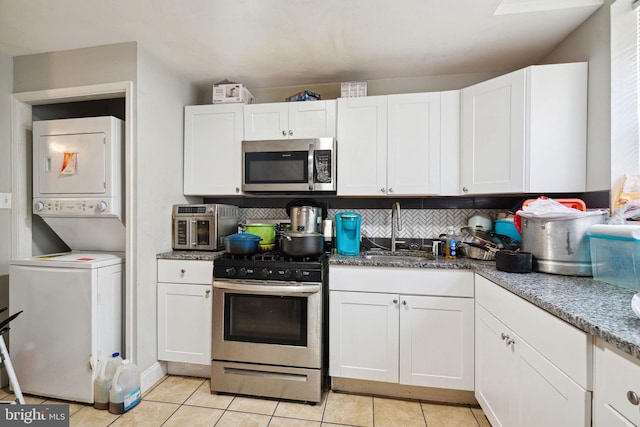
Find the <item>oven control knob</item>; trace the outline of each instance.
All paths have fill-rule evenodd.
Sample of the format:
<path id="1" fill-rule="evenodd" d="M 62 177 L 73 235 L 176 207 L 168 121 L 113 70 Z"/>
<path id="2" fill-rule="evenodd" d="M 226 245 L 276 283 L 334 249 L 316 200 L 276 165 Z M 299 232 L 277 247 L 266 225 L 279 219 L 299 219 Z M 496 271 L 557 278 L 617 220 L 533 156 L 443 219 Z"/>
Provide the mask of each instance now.
<path id="1" fill-rule="evenodd" d="M 301 270 L 295 270 L 294 275 L 294 279 L 297 280 L 301 280 L 303 278 L 303 274 Z"/>
<path id="2" fill-rule="evenodd" d="M 236 275 L 236 271 L 235 267 L 230 267 L 225 270 L 228 276 L 230 277 L 234 277 Z"/>
<path id="3" fill-rule="evenodd" d="M 260 277 L 263 278 L 268 278 L 270 276 L 270 272 L 269 269 L 265 268 L 262 268 L 260 271 Z"/>
<path id="4" fill-rule="evenodd" d="M 245 267 L 241 267 L 238 271 L 238 276 L 241 277 L 246 277 L 247 275 L 247 271 Z"/>
<path id="5" fill-rule="evenodd" d="M 290 279 L 292 275 L 291 271 L 289 269 L 285 269 L 283 273 L 284 278 L 286 279 Z"/>

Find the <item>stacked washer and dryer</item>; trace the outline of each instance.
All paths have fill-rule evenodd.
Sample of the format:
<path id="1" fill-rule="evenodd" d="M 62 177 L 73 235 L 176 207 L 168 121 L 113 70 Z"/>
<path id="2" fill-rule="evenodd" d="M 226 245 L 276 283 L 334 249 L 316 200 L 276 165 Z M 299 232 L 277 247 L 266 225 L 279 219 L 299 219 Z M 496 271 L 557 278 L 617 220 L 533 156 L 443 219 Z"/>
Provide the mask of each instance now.
<path id="1" fill-rule="evenodd" d="M 11 324 L 10 351 L 17 377 L 23 393 L 89 403 L 94 402 L 93 383 L 99 361 L 115 352 L 123 353 L 123 299 L 126 234 L 124 220 L 123 138 L 124 122 L 114 117 L 85 118 L 39 121 L 33 122 L 33 213 L 40 216 L 72 251 L 10 260 L 10 307 L 12 312 L 24 310 L 19 320 Z"/>

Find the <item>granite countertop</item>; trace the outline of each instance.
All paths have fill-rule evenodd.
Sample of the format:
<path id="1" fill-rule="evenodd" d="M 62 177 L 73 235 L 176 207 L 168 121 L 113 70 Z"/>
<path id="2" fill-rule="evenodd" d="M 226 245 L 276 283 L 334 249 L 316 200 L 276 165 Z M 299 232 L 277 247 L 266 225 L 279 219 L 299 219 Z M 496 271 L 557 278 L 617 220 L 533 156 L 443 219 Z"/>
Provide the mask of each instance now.
<path id="1" fill-rule="evenodd" d="M 408 262 L 402 261 L 370 260 L 361 255 L 357 256 L 346 256 L 334 254 L 329 259 L 330 265 L 379 266 L 450 269 L 466 269 L 471 270 L 572 325 L 615 346 L 640 360 L 640 320 L 631 309 L 631 300 L 635 291 L 622 287 L 595 280 L 590 277 L 575 277 L 533 272 L 525 274 L 509 273 L 497 270 L 494 261 L 478 261 L 465 258 L 449 261 L 439 256 L 437 260 L 414 261 Z"/>
<path id="2" fill-rule="evenodd" d="M 199 260 L 212 261 L 224 254 L 224 251 L 218 251 L 214 252 L 208 251 L 171 251 L 158 254 L 156 256 L 157 259 L 184 260 Z"/>

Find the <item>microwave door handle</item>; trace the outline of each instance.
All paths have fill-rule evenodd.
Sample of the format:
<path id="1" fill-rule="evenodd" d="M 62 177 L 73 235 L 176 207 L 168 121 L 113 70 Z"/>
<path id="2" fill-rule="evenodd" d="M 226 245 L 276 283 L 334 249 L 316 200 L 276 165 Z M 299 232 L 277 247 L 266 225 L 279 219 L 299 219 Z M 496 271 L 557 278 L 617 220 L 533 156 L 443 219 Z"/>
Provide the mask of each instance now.
<path id="1" fill-rule="evenodd" d="M 308 156 L 308 186 L 310 192 L 314 189 L 314 178 L 313 174 L 314 166 L 314 145 L 310 143 L 309 147 Z"/>
<path id="2" fill-rule="evenodd" d="M 234 282 L 232 283 L 228 282 L 214 281 L 213 286 L 214 288 L 219 289 L 250 292 L 250 293 L 264 295 L 286 296 L 295 295 L 310 295 L 320 292 L 321 285 L 312 284 L 288 286 L 272 285 L 258 285 L 255 281 L 249 284 Z"/>
<path id="3" fill-rule="evenodd" d="M 197 225 L 197 220 L 191 218 L 191 222 L 190 245 L 193 249 L 197 246 Z"/>

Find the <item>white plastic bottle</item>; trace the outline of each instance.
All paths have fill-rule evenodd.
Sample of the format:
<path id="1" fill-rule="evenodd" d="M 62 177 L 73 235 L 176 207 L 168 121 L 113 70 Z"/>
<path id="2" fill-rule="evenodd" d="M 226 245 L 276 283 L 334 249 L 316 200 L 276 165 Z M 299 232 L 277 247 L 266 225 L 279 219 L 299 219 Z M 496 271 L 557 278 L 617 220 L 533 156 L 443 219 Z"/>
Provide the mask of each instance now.
<path id="1" fill-rule="evenodd" d="M 97 375 L 94 381 L 94 407 L 97 409 L 108 409 L 110 396 L 109 395 L 112 383 L 112 380 L 118 368 L 122 362 L 121 356 L 116 352 L 109 357 L 105 358 L 99 362 Z"/>
<path id="2" fill-rule="evenodd" d="M 457 242 L 454 227 L 450 226 L 447 233 L 446 238 L 446 245 L 445 251 L 447 260 L 457 260 Z"/>
<path id="3" fill-rule="evenodd" d="M 140 380 L 140 374 L 136 365 L 125 358 L 113 377 L 110 393 L 109 404 L 109 412 L 115 414 L 122 414 L 135 406 L 141 401 Z"/>

